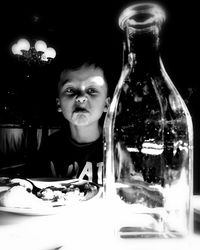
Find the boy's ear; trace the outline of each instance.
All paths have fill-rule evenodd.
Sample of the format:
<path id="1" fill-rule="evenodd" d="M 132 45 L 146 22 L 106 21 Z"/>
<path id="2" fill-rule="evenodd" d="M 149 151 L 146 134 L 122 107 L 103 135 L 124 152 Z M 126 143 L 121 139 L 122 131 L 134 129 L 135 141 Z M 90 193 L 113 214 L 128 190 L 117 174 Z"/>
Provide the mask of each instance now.
<path id="1" fill-rule="evenodd" d="M 60 112 L 62 112 L 62 110 L 60 106 L 60 102 L 59 98 L 56 98 L 57 111 Z"/>
<path id="2" fill-rule="evenodd" d="M 104 113 L 105 112 L 107 112 L 110 105 L 111 99 L 110 97 L 107 97 L 105 101 Z"/>

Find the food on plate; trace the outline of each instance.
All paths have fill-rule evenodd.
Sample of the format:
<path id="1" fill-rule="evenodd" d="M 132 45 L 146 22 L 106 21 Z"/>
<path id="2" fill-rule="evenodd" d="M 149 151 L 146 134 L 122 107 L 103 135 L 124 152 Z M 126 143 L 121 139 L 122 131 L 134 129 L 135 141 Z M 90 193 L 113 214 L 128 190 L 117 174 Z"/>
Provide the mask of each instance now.
<path id="1" fill-rule="evenodd" d="M 63 183 L 54 183 L 54 185 L 48 181 L 42 183 L 47 185 L 44 187 L 37 186 L 37 182 L 31 181 L 24 179 L 19 178 L 10 179 L 2 180 L 2 184 L 0 188 L 0 206 L 6 207 L 23 208 L 40 208 L 61 206 L 66 205 L 70 202 L 77 201 L 85 201 L 90 199 L 98 193 L 99 189 L 98 185 L 91 183 L 87 181 L 81 180 L 76 183 L 67 183 L 69 182 Z"/>
<path id="2" fill-rule="evenodd" d="M 40 199 L 30 192 L 27 191 L 25 187 L 18 185 L 11 187 L 7 190 L 0 192 L 0 206 L 7 207 L 29 208 L 37 208 L 42 206 L 46 206 L 47 205 L 43 202 Z"/>
<path id="3" fill-rule="evenodd" d="M 24 187 L 25 188 L 30 190 L 31 192 L 33 188 L 33 185 L 28 181 L 24 179 L 18 178 L 13 178 L 15 179 L 11 179 L 10 182 L 12 184 L 19 184 L 19 185 Z"/>
<path id="4" fill-rule="evenodd" d="M 84 182 L 82 183 L 72 184 L 61 187 L 58 187 L 50 186 L 40 190 L 37 194 L 37 196 L 44 200 L 50 200 L 54 202 L 58 202 L 57 201 L 65 203 L 65 202 L 72 201 L 83 201 L 88 200 L 96 195 L 98 191 L 98 189 L 97 185 L 86 182 Z"/>

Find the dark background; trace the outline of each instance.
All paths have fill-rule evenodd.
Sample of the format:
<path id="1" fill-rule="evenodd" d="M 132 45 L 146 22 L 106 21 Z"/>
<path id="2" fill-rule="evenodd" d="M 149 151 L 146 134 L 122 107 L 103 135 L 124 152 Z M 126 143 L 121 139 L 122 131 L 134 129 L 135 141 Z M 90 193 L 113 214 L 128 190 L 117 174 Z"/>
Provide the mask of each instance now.
<path id="1" fill-rule="evenodd" d="M 136 1 L 119 0 L 83 1 L 30 1 L 5 4 L 1 9 L 0 22 L 0 32 L 1 36 L 0 41 L 1 50 L 0 85 L 0 123 L 21 123 L 50 124 L 55 125 L 59 119 L 56 111 L 55 94 L 56 82 L 54 73 L 56 71 L 60 56 L 70 58 L 72 55 L 77 56 L 77 51 L 82 50 L 96 50 L 109 64 L 110 70 L 116 73 L 116 79 L 120 73 L 122 58 L 122 34 L 118 26 L 118 18 L 121 11 L 126 7 Z M 200 90 L 198 80 L 199 53 L 198 40 L 199 27 L 197 22 L 198 12 L 197 1 L 192 0 L 188 1 L 155 1 L 165 8 L 167 15 L 167 19 L 162 28 L 160 50 L 163 62 L 170 77 L 185 101 L 192 116 L 194 128 L 194 142 L 195 150 L 194 165 L 195 163 L 194 174 L 195 178 L 194 187 L 194 192 L 200 192 L 199 147 L 199 122 Z M 57 54 L 56 58 L 51 64 L 44 66 L 29 66 L 17 60 L 17 58 L 11 54 L 11 45 L 22 37 L 34 41 L 34 39 L 42 39 L 46 41 L 48 45 L 56 48 Z"/>

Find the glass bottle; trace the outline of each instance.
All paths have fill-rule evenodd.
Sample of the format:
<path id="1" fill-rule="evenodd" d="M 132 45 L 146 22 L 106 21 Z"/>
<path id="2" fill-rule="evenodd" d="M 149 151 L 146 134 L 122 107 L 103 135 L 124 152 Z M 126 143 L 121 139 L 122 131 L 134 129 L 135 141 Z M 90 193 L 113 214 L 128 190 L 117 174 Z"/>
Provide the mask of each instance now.
<path id="1" fill-rule="evenodd" d="M 157 237 L 166 238 L 187 236 L 190 230 L 191 220 L 190 198 L 192 194 L 193 138 L 193 127 L 190 114 L 183 100 L 165 70 L 159 51 L 159 41 L 161 28 L 166 16 L 162 7 L 154 3 L 141 3 L 132 5 L 124 10 L 119 17 L 119 25 L 125 35 L 124 60 L 121 76 L 115 90 L 111 104 L 104 123 L 104 153 L 105 175 L 104 183 L 105 199 L 112 215 L 115 232 L 122 237 Z"/>

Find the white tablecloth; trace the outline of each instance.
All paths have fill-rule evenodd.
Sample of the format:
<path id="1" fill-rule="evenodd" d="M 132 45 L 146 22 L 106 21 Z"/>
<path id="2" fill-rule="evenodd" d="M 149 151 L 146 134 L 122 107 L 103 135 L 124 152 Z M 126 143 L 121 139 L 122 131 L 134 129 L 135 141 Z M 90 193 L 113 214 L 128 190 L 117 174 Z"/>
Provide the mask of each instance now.
<path id="1" fill-rule="evenodd" d="M 86 203 L 80 207 L 66 207 L 66 211 L 54 215 L 44 216 L 39 216 L 19 215 L 10 213 L 0 212 L 0 250 L 52 250 L 61 247 L 62 250 L 74 250 L 78 249 L 97 250 L 99 249 L 130 250 L 134 249 L 139 250 L 157 250 L 155 249 L 164 250 L 171 250 L 175 249 L 182 250 L 198 250 L 200 246 L 200 234 L 194 233 L 192 232 L 187 238 L 181 239 L 120 239 L 113 235 L 110 225 L 111 223 L 101 207 L 101 200 L 97 201 L 99 202 L 91 203 L 89 207 Z M 196 203 L 200 203 L 197 200 Z"/>

